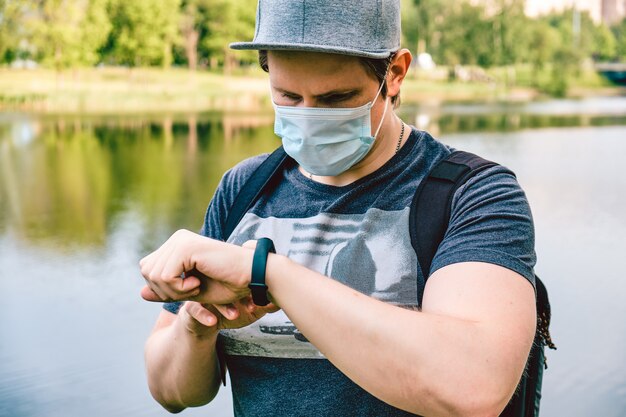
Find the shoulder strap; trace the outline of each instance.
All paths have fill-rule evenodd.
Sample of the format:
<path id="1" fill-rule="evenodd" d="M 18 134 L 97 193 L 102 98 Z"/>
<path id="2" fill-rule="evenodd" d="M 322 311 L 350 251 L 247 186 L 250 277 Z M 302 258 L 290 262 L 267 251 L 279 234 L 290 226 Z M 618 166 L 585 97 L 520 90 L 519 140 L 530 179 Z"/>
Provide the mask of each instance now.
<path id="1" fill-rule="evenodd" d="M 269 185 L 276 181 L 277 173 L 281 170 L 288 158 L 282 146 L 274 151 L 253 173 L 240 190 L 232 204 L 222 231 L 222 235 L 225 241 L 228 239 L 238 224 L 246 213 L 265 191 Z"/>
<path id="2" fill-rule="evenodd" d="M 274 151 L 253 173 L 240 190 L 231 206 L 222 232 L 222 236 L 224 240 L 228 239 L 245 214 L 268 188 L 272 184 L 277 180 L 278 174 L 288 159 L 288 157 L 282 146 Z M 224 349 L 220 338 L 218 338 L 216 346 L 219 364 L 221 381 L 224 386 L 226 385 L 226 366 Z"/>
<path id="3" fill-rule="evenodd" d="M 456 190 L 475 174 L 497 164 L 467 152 L 456 151 L 437 164 L 418 188 L 411 204 L 409 221 L 411 242 L 417 256 L 425 281 L 428 279 L 433 258 L 445 235 L 450 219 L 452 198 Z M 537 293 L 537 330 L 524 374 L 519 383 L 516 391 L 500 417 L 538 417 L 543 368 L 547 367 L 543 347 L 546 345 L 552 349 L 556 349 L 549 334 L 550 306 L 546 289 L 539 277 L 535 276 Z M 423 293 L 423 286 L 418 285 L 418 305 L 422 305 Z"/>
<path id="4" fill-rule="evenodd" d="M 425 281 L 429 278 L 432 261 L 438 248 L 444 237 L 450 219 L 452 198 L 456 190 L 472 176 L 483 170 L 498 165 L 471 153 L 462 151 L 455 151 L 436 165 L 418 187 L 411 203 L 409 219 L 409 227 L 411 242 L 416 254 Z M 421 306 L 423 294 L 422 286 L 418 286 L 418 302 Z"/>

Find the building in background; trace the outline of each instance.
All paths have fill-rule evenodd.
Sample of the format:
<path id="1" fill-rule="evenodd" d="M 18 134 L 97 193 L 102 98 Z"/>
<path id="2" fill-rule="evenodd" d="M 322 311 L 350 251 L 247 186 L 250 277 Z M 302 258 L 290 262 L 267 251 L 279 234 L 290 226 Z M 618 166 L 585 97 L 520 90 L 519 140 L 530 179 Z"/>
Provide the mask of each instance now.
<path id="1" fill-rule="evenodd" d="M 602 0 L 602 21 L 607 24 L 610 25 L 617 23 L 624 19 L 626 16 L 626 0 Z"/>
<path id="2" fill-rule="evenodd" d="M 535 17 L 541 15 L 547 14 L 553 11 L 557 12 L 574 7 L 581 11 L 587 11 L 595 22 L 603 22 L 607 24 L 617 23 L 626 17 L 626 0 L 527 0 L 525 8 L 527 16 Z"/>

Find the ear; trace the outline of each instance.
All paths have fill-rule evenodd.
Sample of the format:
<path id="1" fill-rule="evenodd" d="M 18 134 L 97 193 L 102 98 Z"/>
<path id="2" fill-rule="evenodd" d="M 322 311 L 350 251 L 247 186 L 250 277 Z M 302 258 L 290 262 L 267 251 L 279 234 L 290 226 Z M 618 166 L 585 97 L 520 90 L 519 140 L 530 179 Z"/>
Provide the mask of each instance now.
<path id="1" fill-rule="evenodd" d="M 400 89 L 404 79 L 408 72 L 412 59 L 412 55 L 408 49 L 401 49 L 394 56 L 390 64 L 387 76 L 387 95 L 390 97 L 395 97 L 400 93 Z"/>

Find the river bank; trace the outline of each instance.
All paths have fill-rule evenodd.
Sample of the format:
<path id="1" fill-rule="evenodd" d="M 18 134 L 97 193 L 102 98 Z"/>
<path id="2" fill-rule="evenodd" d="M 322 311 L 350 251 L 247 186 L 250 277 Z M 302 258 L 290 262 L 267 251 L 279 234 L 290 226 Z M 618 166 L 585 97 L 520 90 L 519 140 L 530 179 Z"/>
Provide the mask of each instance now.
<path id="1" fill-rule="evenodd" d="M 100 114 L 215 111 L 248 112 L 271 110 L 268 94 L 267 75 L 258 70 L 238 75 L 225 75 L 202 71 L 192 72 L 185 69 L 167 69 L 90 68 L 71 70 L 59 73 L 44 69 L 24 70 L 0 69 L 0 111 L 21 111 L 48 114 Z M 528 101 L 537 99 L 542 96 L 538 90 L 527 87 L 507 87 L 494 82 L 471 82 L 435 80 L 412 76 L 406 78 L 402 92 L 402 102 L 407 103 L 423 103 L 434 104 L 453 101 Z M 572 97 L 626 95 L 626 88 L 600 85 L 589 87 L 573 87 L 568 95 Z"/>

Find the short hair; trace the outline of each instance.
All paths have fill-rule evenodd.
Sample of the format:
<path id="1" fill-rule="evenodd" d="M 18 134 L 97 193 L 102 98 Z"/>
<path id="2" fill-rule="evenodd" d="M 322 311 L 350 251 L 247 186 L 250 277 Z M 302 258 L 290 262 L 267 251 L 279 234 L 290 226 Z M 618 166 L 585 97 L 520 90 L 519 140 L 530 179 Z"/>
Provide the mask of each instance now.
<path id="1" fill-rule="evenodd" d="M 384 81 L 390 64 L 395 56 L 395 52 L 386 58 L 374 58 L 358 57 L 359 61 L 364 67 L 366 70 L 378 80 L 379 84 Z M 259 50 L 258 55 L 259 65 L 265 72 L 269 72 L 269 69 L 267 55 L 267 50 Z M 391 102 L 394 108 L 397 108 L 400 104 L 400 92 L 397 95 L 391 98 Z M 381 94 L 383 97 L 387 97 L 387 86 L 385 82 L 381 90 Z"/>

